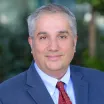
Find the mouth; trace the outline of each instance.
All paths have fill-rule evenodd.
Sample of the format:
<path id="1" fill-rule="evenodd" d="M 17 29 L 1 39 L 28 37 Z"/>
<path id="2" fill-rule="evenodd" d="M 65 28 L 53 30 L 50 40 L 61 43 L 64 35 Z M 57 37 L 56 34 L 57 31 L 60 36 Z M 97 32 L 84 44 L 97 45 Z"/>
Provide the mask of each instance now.
<path id="1" fill-rule="evenodd" d="M 62 56 L 63 55 L 47 55 L 46 58 L 47 56 L 48 60 L 55 61 L 60 60 Z"/>

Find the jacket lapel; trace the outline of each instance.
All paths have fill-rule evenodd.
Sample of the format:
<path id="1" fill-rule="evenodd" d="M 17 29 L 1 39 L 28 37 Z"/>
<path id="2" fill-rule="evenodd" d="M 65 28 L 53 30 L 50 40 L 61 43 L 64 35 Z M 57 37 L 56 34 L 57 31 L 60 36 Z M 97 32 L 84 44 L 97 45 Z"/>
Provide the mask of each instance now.
<path id="1" fill-rule="evenodd" d="M 27 91 L 35 101 L 37 104 L 54 104 L 54 103 L 46 88 L 43 82 L 38 74 L 35 69 L 34 64 L 33 62 L 32 65 L 31 65 L 29 70 L 27 72 L 27 83 L 28 87 Z"/>
<path id="2" fill-rule="evenodd" d="M 70 70 L 71 68 L 71 76 L 74 88 L 75 94 L 76 104 L 88 104 L 88 82 L 84 80 L 84 77 L 82 73 L 81 72 L 80 67 L 79 69 L 72 66 L 71 66 Z"/>

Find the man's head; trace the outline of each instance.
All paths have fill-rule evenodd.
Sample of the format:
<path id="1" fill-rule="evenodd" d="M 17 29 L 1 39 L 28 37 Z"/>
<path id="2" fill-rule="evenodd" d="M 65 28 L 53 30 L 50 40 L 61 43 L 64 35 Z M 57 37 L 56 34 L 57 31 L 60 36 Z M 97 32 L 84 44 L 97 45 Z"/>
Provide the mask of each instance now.
<path id="1" fill-rule="evenodd" d="M 39 68 L 47 74 L 54 77 L 59 78 L 61 78 L 65 73 L 68 67 L 68 66 L 73 58 L 75 50 L 76 50 L 77 34 L 76 24 L 76 20 L 73 14 L 66 8 L 62 6 L 54 4 L 50 4 L 50 5 L 43 6 L 40 8 L 36 10 L 36 12 L 29 16 L 28 21 L 29 34 L 29 38 L 28 40 L 32 50 L 33 57 Z"/>

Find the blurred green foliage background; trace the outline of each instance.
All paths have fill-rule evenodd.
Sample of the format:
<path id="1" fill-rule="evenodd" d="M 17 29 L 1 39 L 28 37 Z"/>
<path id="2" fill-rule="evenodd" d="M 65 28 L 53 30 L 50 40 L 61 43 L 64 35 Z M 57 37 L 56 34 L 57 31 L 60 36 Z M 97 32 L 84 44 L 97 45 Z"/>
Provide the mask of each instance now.
<path id="1" fill-rule="evenodd" d="M 23 71 L 27 70 L 30 64 L 31 64 L 32 58 L 31 51 L 27 40 L 28 38 L 28 33 L 27 22 L 26 20 L 28 15 L 32 12 L 37 8 L 45 4 L 51 3 L 55 3 L 60 4 L 66 6 L 71 9 L 71 10 L 75 15 L 77 19 L 78 37 L 78 41 L 76 53 L 74 58 L 72 62 L 72 64 L 81 65 L 81 66 L 95 68 L 104 71 L 104 5 L 104 1 L 102 0 L 0 0 L 0 82 L 1 82 Z"/>

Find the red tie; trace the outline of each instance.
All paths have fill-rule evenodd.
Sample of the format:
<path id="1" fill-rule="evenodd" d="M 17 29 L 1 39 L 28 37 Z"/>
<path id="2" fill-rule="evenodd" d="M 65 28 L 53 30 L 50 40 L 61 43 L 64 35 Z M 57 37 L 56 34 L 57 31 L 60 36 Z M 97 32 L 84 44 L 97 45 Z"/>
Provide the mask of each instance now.
<path id="1" fill-rule="evenodd" d="M 60 81 L 61 82 L 57 82 L 56 88 L 57 87 L 59 91 L 59 99 L 58 104 L 72 104 L 69 97 L 66 92 L 64 88 L 64 83 Z"/>

